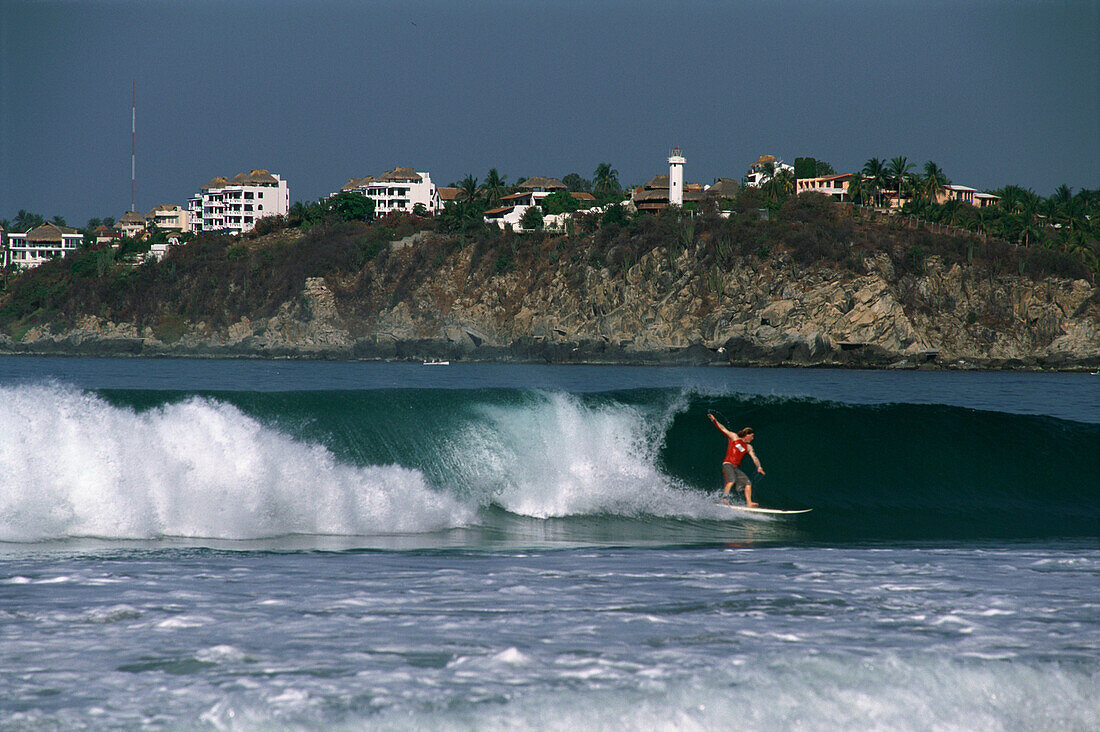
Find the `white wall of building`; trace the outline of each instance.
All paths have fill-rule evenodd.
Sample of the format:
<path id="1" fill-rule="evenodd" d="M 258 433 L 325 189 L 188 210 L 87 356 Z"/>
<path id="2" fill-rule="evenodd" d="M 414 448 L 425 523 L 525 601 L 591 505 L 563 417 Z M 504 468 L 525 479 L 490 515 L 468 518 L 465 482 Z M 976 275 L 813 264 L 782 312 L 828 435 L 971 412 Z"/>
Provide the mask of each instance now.
<path id="1" fill-rule="evenodd" d="M 682 207 L 683 203 L 683 184 L 684 166 L 686 161 L 677 147 L 668 159 L 669 167 L 669 205 L 676 206 Z"/>
<path id="2" fill-rule="evenodd" d="M 290 206 L 287 182 L 274 174 L 267 174 L 274 178 L 274 182 L 252 183 L 234 183 L 227 181 L 223 187 L 213 186 L 205 188 L 188 201 L 191 231 L 222 231 L 237 234 L 252 230 L 259 219 L 270 216 L 287 214 Z"/>
<path id="3" fill-rule="evenodd" d="M 7 260 L 23 269 L 34 267 L 46 262 L 55 257 L 64 256 L 78 250 L 83 241 L 83 235 L 79 233 L 66 233 L 61 235 L 62 240 L 58 242 L 27 241 L 27 233 L 15 233 L 7 235 L 8 247 Z"/>
<path id="4" fill-rule="evenodd" d="M 436 187 L 431 181 L 429 172 L 416 171 L 416 175 L 420 177 L 420 181 L 412 180 L 368 180 L 352 190 L 345 188 L 342 192 L 358 192 L 375 201 L 375 216 L 381 216 L 394 211 L 412 213 L 414 208 L 420 203 L 428 213 L 434 214 L 439 211 L 442 207 Z"/>

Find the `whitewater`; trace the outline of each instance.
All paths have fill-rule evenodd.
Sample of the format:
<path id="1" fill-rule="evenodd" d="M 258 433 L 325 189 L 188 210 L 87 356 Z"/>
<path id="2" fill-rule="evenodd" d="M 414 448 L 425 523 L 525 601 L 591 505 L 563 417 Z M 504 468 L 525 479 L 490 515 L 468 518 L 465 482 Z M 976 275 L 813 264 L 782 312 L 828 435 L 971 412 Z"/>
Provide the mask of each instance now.
<path id="1" fill-rule="evenodd" d="M 958 374 L 482 366 L 427 369 L 413 365 L 4 358 L 0 371 L 0 729 L 424 729 L 719 729 L 1095 729 L 1100 721 L 1100 500 L 1100 382 L 1086 374 Z M 732 518 L 714 503 L 725 442 L 704 417 L 709 410 L 758 431 L 757 449 L 768 472 L 753 490 L 766 505 L 814 510 L 795 518 Z"/>

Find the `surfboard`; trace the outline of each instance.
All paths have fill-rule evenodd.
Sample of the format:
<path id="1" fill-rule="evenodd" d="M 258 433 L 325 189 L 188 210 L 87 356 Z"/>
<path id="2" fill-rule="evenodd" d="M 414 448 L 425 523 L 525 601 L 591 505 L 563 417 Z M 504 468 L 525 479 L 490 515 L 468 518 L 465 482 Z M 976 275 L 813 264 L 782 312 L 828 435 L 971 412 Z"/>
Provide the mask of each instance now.
<path id="1" fill-rule="evenodd" d="M 813 509 L 790 510 L 774 509 L 758 507 L 750 507 L 733 504 L 717 503 L 717 505 L 735 512 L 751 513 L 771 515 L 788 515 L 803 514 L 811 511 Z"/>

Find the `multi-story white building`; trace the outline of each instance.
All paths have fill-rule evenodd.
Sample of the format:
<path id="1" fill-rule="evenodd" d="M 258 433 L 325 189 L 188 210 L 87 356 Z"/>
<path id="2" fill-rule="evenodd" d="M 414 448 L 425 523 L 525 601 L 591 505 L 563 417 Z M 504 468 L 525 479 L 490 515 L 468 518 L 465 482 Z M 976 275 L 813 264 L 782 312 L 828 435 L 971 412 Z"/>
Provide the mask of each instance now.
<path id="1" fill-rule="evenodd" d="M 443 208 L 436 186 L 432 183 L 428 172 L 419 172 L 410 167 L 397 167 L 376 177 L 352 178 L 337 193 L 356 192 L 374 200 L 376 216 L 396 211 L 411 213 L 418 204 L 422 205 L 427 213 L 435 213 Z"/>
<path id="2" fill-rule="evenodd" d="M 202 187 L 199 192 L 189 200 L 188 209 L 191 231 L 221 231 L 237 234 L 251 230 L 260 218 L 277 215 L 285 215 L 289 210 L 289 195 L 287 183 L 278 176 L 262 169 L 254 169 L 247 173 L 242 173 L 230 179 L 220 176 L 214 178 Z"/>
<path id="3" fill-rule="evenodd" d="M 22 268 L 35 267 L 53 258 L 64 256 L 77 250 L 83 242 L 83 235 L 75 229 L 51 223 L 47 223 L 23 233 L 7 234 L 8 247 L 6 264 L 13 263 Z"/>
<path id="4" fill-rule="evenodd" d="M 190 214 L 188 210 L 182 209 L 179 205 L 161 204 L 150 211 L 144 216 L 148 225 L 154 225 L 162 231 L 168 231 L 185 232 L 190 231 Z"/>

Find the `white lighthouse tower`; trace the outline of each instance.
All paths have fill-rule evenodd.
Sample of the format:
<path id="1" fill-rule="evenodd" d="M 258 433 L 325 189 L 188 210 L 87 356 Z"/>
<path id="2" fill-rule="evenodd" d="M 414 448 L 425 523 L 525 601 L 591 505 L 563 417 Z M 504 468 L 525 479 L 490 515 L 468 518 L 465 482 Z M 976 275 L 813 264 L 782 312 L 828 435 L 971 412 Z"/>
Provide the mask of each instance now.
<path id="1" fill-rule="evenodd" d="M 669 202 L 670 206 L 675 206 L 682 207 L 683 203 L 683 168 L 685 163 L 685 159 L 681 154 L 681 150 L 677 147 L 672 150 L 668 159 L 669 167 Z"/>

